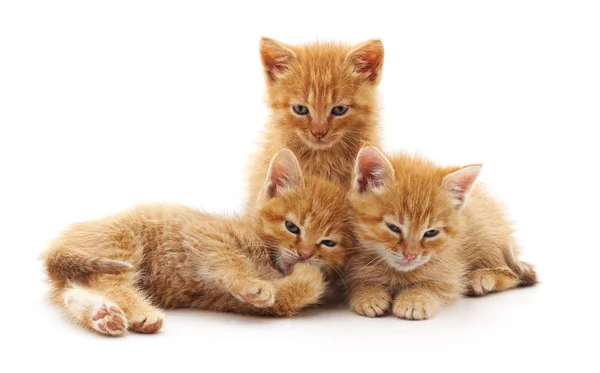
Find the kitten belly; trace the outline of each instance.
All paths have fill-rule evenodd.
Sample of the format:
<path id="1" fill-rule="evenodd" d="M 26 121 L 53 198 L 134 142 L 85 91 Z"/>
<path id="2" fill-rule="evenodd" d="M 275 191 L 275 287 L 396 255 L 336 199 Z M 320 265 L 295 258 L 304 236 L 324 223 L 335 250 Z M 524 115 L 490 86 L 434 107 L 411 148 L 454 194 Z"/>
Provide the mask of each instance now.
<path id="1" fill-rule="evenodd" d="M 207 284 L 203 281 L 199 279 L 198 270 L 188 259 L 185 253 L 183 252 L 165 254 L 155 261 L 153 266 L 141 269 L 138 284 L 156 306 L 163 308 L 182 308 L 189 307 L 192 302 L 207 291 Z M 217 291 L 217 289 L 211 289 L 212 292 Z"/>

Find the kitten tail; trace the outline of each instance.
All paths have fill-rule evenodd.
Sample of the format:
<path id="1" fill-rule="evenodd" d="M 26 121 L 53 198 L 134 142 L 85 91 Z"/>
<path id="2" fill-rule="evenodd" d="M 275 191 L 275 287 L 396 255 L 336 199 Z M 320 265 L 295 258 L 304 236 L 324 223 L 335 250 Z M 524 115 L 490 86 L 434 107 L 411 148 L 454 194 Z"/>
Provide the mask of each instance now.
<path id="1" fill-rule="evenodd" d="M 528 263 L 518 260 L 515 256 L 513 248 L 511 245 L 506 245 L 503 252 L 506 263 L 511 270 L 517 274 L 520 280 L 522 286 L 532 286 L 538 283 L 537 275 L 532 265 Z"/>
<path id="2" fill-rule="evenodd" d="M 89 256 L 79 252 L 60 250 L 54 250 L 44 256 L 46 271 L 51 277 L 58 280 L 72 280 L 87 276 L 91 274 L 99 273 L 110 274 L 118 274 L 129 271 L 135 267 L 131 264 L 124 261 L 114 260 L 102 257 Z"/>

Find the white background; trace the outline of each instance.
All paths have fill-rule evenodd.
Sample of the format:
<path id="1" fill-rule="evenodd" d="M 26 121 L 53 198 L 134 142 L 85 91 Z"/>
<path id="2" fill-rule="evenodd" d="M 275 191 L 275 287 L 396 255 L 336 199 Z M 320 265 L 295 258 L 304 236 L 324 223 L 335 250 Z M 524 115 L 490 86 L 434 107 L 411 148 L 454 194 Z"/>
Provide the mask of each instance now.
<path id="1" fill-rule="evenodd" d="M 532 368 L 563 368 L 579 372 L 596 370 L 598 323 L 598 172 L 600 109 L 600 14 L 598 1 L 445 1 L 383 2 L 373 1 L 213 2 L 209 5 L 196 1 L 18 1 L 0 2 L 0 175 L 1 319 L 0 338 L 4 343 L 0 364 L 20 366 L 7 371 L 22 371 L 27 367 L 65 371 L 202 371 L 363 371 L 521 371 Z M 264 35 L 292 44 L 320 39 L 356 42 L 381 37 L 386 51 L 382 85 L 382 119 L 386 150 L 413 149 L 446 164 L 484 162 L 482 178 L 509 207 L 526 259 L 537 266 L 542 283 L 535 288 L 512 291 L 479 299 L 466 299 L 442 311 L 434 320 L 413 323 L 389 317 L 371 320 L 341 308 L 313 311 L 292 319 L 261 319 L 197 311 L 169 311 L 163 330 L 157 335 L 130 335 L 119 339 L 103 338 L 73 325 L 45 300 L 45 286 L 38 256 L 58 233 L 73 222 L 101 217 L 143 202 L 179 202 L 216 212 L 238 212 L 245 198 L 244 168 L 267 117 L 257 41 Z"/>

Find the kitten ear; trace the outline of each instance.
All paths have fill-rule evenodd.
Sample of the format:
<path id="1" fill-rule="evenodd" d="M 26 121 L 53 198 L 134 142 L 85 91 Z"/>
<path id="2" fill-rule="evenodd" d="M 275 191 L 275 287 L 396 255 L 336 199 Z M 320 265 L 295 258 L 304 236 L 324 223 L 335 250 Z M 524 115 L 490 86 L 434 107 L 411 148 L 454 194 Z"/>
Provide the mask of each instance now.
<path id="1" fill-rule="evenodd" d="M 380 150 L 373 146 L 369 146 L 360 150 L 357 156 L 355 167 L 355 176 L 353 186 L 354 190 L 361 193 L 376 191 L 393 182 L 395 173 L 391 164 L 387 158 Z"/>
<path id="2" fill-rule="evenodd" d="M 296 157 L 291 150 L 284 148 L 273 157 L 270 163 L 265 183 L 265 192 L 268 198 L 272 198 L 280 194 L 288 188 L 304 183 L 303 175 L 299 164 Z"/>
<path id="3" fill-rule="evenodd" d="M 481 170 L 482 166 L 481 164 L 476 164 L 463 167 L 458 170 L 451 173 L 444 178 L 441 185 L 451 194 L 452 201 L 458 209 L 463 207 L 472 188 Z"/>
<path id="4" fill-rule="evenodd" d="M 378 39 L 373 39 L 360 44 L 350 51 L 345 60 L 352 65 L 354 72 L 362 76 L 365 80 L 374 84 L 378 84 L 380 80 L 384 57 L 384 52 L 383 43 Z"/>
<path id="5" fill-rule="evenodd" d="M 260 51 L 262 63 L 269 81 L 274 82 L 280 74 L 284 73 L 289 67 L 290 63 L 294 61 L 296 57 L 295 53 L 287 46 L 272 39 L 263 37 L 260 42 Z"/>

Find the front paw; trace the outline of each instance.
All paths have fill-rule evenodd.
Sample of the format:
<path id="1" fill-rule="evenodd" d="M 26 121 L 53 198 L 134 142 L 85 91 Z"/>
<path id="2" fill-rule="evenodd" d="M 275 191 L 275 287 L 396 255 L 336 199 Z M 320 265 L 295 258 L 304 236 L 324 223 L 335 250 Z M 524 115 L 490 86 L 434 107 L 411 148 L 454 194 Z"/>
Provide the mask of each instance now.
<path id="1" fill-rule="evenodd" d="M 386 290 L 380 289 L 378 290 L 373 290 L 369 292 L 364 291 L 359 294 L 355 294 L 350 301 L 350 305 L 353 311 L 360 315 L 373 318 L 373 317 L 382 316 L 389 310 L 392 299 L 390 294 Z"/>
<path id="2" fill-rule="evenodd" d="M 326 290 L 328 284 L 321 270 L 317 266 L 306 263 L 299 263 L 295 265 L 293 273 L 287 276 L 287 280 L 286 280 L 288 292 L 292 289 L 299 294 L 304 294 L 304 298 L 312 304 L 322 297 Z"/>
<path id="3" fill-rule="evenodd" d="M 440 302 L 430 296 L 411 293 L 400 293 L 396 298 L 394 302 L 392 311 L 394 315 L 400 318 L 410 320 L 424 320 L 433 317 L 439 310 L 440 306 Z"/>
<path id="4" fill-rule="evenodd" d="M 324 277 L 322 271 L 316 266 L 311 264 L 305 263 L 297 263 L 294 267 L 293 272 L 288 276 L 295 278 L 299 280 L 306 281 L 307 283 L 316 282 L 325 282 Z"/>
<path id="5" fill-rule="evenodd" d="M 273 305 L 275 300 L 275 287 L 269 281 L 256 280 L 252 280 L 244 283 L 234 294 L 235 297 L 244 302 L 260 308 L 269 307 Z"/>

